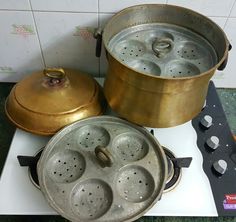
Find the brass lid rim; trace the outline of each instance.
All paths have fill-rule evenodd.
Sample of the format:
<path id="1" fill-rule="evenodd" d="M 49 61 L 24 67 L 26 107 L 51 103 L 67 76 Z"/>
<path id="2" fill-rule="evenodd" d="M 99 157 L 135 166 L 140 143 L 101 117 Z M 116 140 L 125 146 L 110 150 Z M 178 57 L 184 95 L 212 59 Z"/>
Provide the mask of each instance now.
<path id="1" fill-rule="evenodd" d="M 18 123 L 13 119 L 12 118 L 8 112 L 6 108 L 6 104 L 5 106 L 5 112 L 10 121 L 19 128 L 25 131 L 35 134 L 45 136 L 49 136 L 53 135 L 58 131 L 63 128 L 67 126 L 67 125 L 61 127 L 60 129 L 56 129 L 55 131 L 41 131 L 33 130 L 29 128 L 25 127 L 22 125 Z M 103 114 L 105 110 L 105 108 L 103 108 L 96 114 L 94 114 L 94 116 L 98 116 Z M 77 120 L 74 122 L 78 121 L 80 120 Z M 89 115 L 88 117 L 90 117 Z"/>
<path id="2" fill-rule="evenodd" d="M 94 103 L 94 98 L 96 98 L 98 90 L 98 86 L 99 87 L 97 83 L 95 82 L 94 81 L 95 85 L 94 92 L 91 98 L 87 104 L 82 105 L 78 107 L 68 111 L 55 113 L 37 112 L 26 107 L 20 103 L 19 102 L 16 97 L 15 92 L 15 86 L 13 90 L 14 94 L 13 93 L 14 97 L 14 98 L 18 105 L 24 109 L 30 112 L 40 115 L 57 116 L 65 114 L 73 113 L 74 112 L 87 107 Z M 5 101 L 8 101 L 8 97 L 7 100 Z"/>

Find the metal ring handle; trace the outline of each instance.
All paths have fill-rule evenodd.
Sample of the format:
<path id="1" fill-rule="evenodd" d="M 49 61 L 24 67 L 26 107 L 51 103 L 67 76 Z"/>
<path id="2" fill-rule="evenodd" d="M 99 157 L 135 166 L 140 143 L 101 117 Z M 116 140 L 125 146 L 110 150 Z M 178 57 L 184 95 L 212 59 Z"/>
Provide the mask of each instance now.
<path id="1" fill-rule="evenodd" d="M 162 38 L 160 39 L 156 39 L 152 44 L 152 49 L 157 56 L 158 56 L 164 53 L 165 54 L 169 52 L 171 50 L 172 46 L 172 40 L 168 38 Z"/>
<path id="2" fill-rule="evenodd" d="M 50 78 L 57 79 L 61 79 L 65 78 L 66 75 L 64 69 L 60 68 L 46 68 L 46 70 L 45 68 L 43 72 L 44 74 L 44 75 Z"/>
<path id="3" fill-rule="evenodd" d="M 106 148 L 99 146 L 98 145 L 95 149 L 95 153 L 96 157 L 97 158 L 99 162 L 102 167 L 111 167 L 113 163 L 112 155 L 111 154 Z"/>

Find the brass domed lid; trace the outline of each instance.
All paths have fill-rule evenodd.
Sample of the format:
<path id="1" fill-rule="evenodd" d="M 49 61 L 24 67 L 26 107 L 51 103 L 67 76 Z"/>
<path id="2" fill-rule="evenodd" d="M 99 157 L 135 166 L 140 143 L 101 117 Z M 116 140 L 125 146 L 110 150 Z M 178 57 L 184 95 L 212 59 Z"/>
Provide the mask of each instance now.
<path id="1" fill-rule="evenodd" d="M 7 100 L 5 108 L 6 108 L 6 112 L 10 120 L 16 125 L 24 130 L 43 135 L 51 135 L 55 133 L 64 126 L 81 119 L 91 116 L 102 114 L 104 103 L 104 98 L 101 92 L 101 89 L 95 80 L 91 76 L 74 70 L 52 68 L 32 74 L 28 76 L 14 86 Z"/>

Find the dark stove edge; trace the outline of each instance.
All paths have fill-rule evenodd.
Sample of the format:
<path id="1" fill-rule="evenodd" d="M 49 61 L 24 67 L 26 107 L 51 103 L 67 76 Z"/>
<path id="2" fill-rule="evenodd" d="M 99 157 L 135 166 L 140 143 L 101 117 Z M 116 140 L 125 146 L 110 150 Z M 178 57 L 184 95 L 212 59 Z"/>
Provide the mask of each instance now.
<path id="1" fill-rule="evenodd" d="M 197 145 L 203 157 L 203 169 L 209 180 L 217 211 L 219 216 L 236 216 L 236 209 L 232 210 L 224 209 L 223 201 L 227 201 L 225 195 L 230 194 L 236 194 L 236 165 L 229 156 L 233 153 L 236 153 L 236 144 L 234 140 L 229 126 L 221 103 L 214 84 L 212 81 L 209 84 L 208 92 L 206 102 L 206 106 L 199 115 L 192 120 L 192 124 L 197 134 Z M 228 164 L 227 170 L 225 174 L 221 176 L 217 175 L 212 168 L 212 164 L 219 159 L 224 159 Z M 220 140 L 220 145 L 215 151 L 211 151 L 209 147 L 205 143 L 210 136 L 217 136 Z M 210 115 L 213 119 L 213 126 L 208 129 L 203 129 L 200 124 L 200 122 L 204 115 Z"/>

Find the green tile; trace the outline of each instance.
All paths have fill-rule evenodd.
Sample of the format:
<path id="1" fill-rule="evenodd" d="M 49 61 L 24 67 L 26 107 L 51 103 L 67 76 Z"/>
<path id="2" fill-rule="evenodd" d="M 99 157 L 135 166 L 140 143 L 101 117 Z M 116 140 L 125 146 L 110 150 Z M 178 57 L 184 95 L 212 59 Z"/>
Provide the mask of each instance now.
<path id="1" fill-rule="evenodd" d="M 217 89 L 217 92 L 221 101 L 222 105 L 224 110 L 230 127 L 233 134 L 236 135 L 236 89 Z"/>

